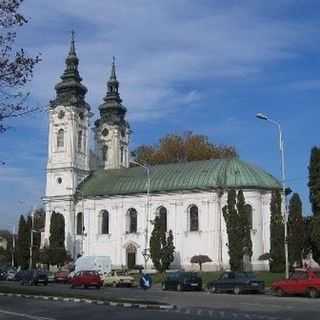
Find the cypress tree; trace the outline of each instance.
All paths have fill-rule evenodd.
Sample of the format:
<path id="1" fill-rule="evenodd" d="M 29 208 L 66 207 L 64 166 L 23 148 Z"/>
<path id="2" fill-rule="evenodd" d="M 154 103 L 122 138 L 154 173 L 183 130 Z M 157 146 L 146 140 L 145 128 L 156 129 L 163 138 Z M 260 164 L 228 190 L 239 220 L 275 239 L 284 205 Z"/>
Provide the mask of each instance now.
<path id="1" fill-rule="evenodd" d="M 160 272 L 163 272 L 168 269 L 170 265 L 174 259 L 174 253 L 175 249 L 173 241 L 173 235 L 171 230 L 169 230 L 168 236 L 166 239 L 166 234 L 164 226 L 161 222 L 160 217 L 157 216 L 155 219 L 154 226 L 150 239 L 150 252 L 151 258 L 155 268 Z"/>
<path id="2" fill-rule="evenodd" d="M 223 214 L 226 224 L 227 231 L 228 237 L 228 245 L 229 261 L 230 267 L 232 271 L 238 271 L 242 270 L 242 258 L 243 254 L 242 252 L 243 248 L 241 238 L 242 235 L 241 228 L 239 228 L 239 218 L 236 206 L 236 191 L 232 189 L 228 191 L 227 205 L 223 209 Z"/>
<path id="3" fill-rule="evenodd" d="M 252 220 L 251 222 L 252 214 L 252 210 L 251 206 L 245 203 L 245 199 L 244 194 L 242 190 L 239 190 L 237 198 L 237 207 L 239 218 L 239 227 L 241 228 L 240 233 L 241 231 L 242 247 L 242 253 L 246 253 L 249 257 L 251 260 L 252 254 L 252 245 L 251 236 Z"/>
<path id="4" fill-rule="evenodd" d="M 310 236 L 312 248 L 312 253 L 314 260 L 320 263 L 320 148 L 314 147 L 311 151 L 310 161 L 309 166 L 309 184 L 308 182 L 309 190 L 309 198 L 311 203 L 313 215 L 311 223 L 311 232 Z"/>
<path id="5" fill-rule="evenodd" d="M 314 216 L 320 216 L 320 148 L 314 147 L 313 147 L 311 151 L 310 161 L 309 166 L 309 184 L 308 182 L 309 190 L 309 197 L 312 207 L 312 211 Z"/>
<path id="6" fill-rule="evenodd" d="M 284 239 L 284 226 L 282 213 L 281 206 L 281 195 L 279 190 L 272 192 L 270 207 L 271 214 L 270 231 L 271 244 L 270 245 L 270 272 L 284 272 L 285 268 L 285 262 Z"/>
<path id="7" fill-rule="evenodd" d="M 23 215 L 21 215 L 19 220 L 18 235 L 16 246 L 17 250 L 17 262 L 19 266 L 23 269 L 27 269 L 29 265 L 30 245 L 30 226 L 26 221 Z"/>
<path id="8" fill-rule="evenodd" d="M 53 265 L 63 265 L 65 261 L 66 257 L 65 240 L 65 224 L 63 215 L 59 213 L 53 212 L 51 216 L 50 225 L 49 247 L 49 251 L 50 263 Z"/>
<path id="9" fill-rule="evenodd" d="M 291 198 L 289 204 L 288 227 L 288 237 L 289 259 L 290 265 L 292 266 L 296 263 L 300 268 L 302 265 L 302 257 L 304 245 L 304 222 L 302 214 L 302 204 L 299 195 L 296 193 L 294 193 Z"/>

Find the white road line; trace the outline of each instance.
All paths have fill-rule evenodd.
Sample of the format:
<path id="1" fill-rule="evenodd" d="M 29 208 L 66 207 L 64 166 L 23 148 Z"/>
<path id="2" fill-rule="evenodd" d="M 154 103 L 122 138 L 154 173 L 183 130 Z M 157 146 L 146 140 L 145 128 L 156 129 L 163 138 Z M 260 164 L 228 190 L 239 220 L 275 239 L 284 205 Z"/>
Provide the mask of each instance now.
<path id="1" fill-rule="evenodd" d="M 52 318 L 37 316 L 27 314 L 23 313 L 12 312 L 10 311 L 0 309 L 0 314 L 5 314 L 13 316 L 18 316 L 33 320 L 57 320 L 53 318 Z"/>

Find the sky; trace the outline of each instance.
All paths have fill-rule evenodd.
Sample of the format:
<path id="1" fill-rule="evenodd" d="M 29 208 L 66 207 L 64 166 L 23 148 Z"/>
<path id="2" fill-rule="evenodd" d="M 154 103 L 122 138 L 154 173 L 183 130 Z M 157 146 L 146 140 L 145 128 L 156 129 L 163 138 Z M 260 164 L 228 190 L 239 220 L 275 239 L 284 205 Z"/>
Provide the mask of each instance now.
<path id="1" fill-rule="evenodd" d="M 127 118 L 132 128 L 131 149 L 142 144 L 154 144 L 167 133 L 182 133 L 186 131 L 207 135 L 213 143 L 234 145 L 243 160 L 261 167 L 276 177 L 280 177 L 280 159 L 277 128 L 270 123 L 256 119 L 255 114 L 260 111 L 282 124 L 285 141 L 285 158 L 287 183 L 294 192 L 298 192 L 303 202 L 304 214 L 310 214 L 308 187 L 308 165 L 311 147 L 319 144 L 320 92 L 320 21 L 318 16 L 320 2 L 316 0 L 249 0 L 245 1 L 185 0 L 89 0 L 75 0 L 53 1 L 26 0 L 21 8 L 23 14 L 29 18 L 28 24 L 18 30 L 16 47 L 23 47 L 28 54 L 35 55 L 41 53 L 42 61 L 36 68 L 33 80 L 26 89 L 31 92 L 30 102 L 44 111 L 5 123 L 11 127 L 6 133 L 0 135 L 0 160 L 6 164 L 0 166 L 0 229 L 11 229 L 17 223 L 19 215 L 28 212 L 32 207 L 41 205 L 41 198 L 44 194 L 47 152 L 48 123 L 46 111 L 49 101 L 55 97 L 54 87 L 64 70 L 64 61 L 69 49 L 71 30 L 75 31 L 77 53 L 80 60 L 79 70 L 88 91 L 86 98 L 94 114 L 92 125 L 98 116 L 97 108 L 106 92 L 106 82 L 110 73 L 112 56 L 116 57 L 117 72 L 123 104 L 128 108 Z"/>

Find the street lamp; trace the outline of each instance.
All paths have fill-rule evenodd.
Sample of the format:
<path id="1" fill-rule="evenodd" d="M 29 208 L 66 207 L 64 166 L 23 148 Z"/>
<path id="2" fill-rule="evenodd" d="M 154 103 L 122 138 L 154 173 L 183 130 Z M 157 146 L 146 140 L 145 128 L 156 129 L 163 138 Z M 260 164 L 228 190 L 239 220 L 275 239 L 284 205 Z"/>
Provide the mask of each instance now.
<path id="1" fill-rule="evenodd" d="M 146 219 L 145 238 L 145 247 L 142 253 L 145 263 L 144 267 L 145 271 L 147 267 L 147 262 L 150 257 L 148 246 L 148 233 L 149 213 L 149 209 L 150 203 L 149 205 L 150 195 L 150 168 L 146 165 L 145 165 L 133 160 L 130 160 L 130 163 L 134 164 L 145 169 L 146 171 L 147 178 L 146 185 Z"/>
<path id="2" fill-rule="evenodd" d="M 277 126 L 279 134 L 279 146 L 281 158 L 281 167 L 282 189 L 282 194 L 283 192 L 282 201 L 282 206 L 284 222 L 284 234 L 285 264 L 285 269 L 286 277 L 288 280 L 289 274 L 288 249 L 288 243 L 287 239 L 288 231 L 288 223 L 287 206 L 286 195 L 287 195 L 286 191 L 286 187 L 285 183 L 286 179 L 285 174 L 284 151 L 284 140 L 282 130 L 279 122 L 275 121 L 271 119 L 266 115 L 262 113 L 257 113 L 256 116 L 258 119 L 267 121 Z"/>

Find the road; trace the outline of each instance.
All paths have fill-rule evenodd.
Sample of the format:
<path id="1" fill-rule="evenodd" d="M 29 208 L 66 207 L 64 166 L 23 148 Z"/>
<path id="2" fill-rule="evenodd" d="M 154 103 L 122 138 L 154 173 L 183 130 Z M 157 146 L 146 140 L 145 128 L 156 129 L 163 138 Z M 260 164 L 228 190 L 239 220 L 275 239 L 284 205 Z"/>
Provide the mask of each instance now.
<path id="1" fill-rule="evenodd" d="M 301 297 L 287 297 L 281 298 L 268 295 L 241 295 L 237 296 L 230 294 L 208 294 L 205 292 L 185 292 L 163 291 L 157 286 L 147 291 L 136 288 L 104 288 L 100 290 L 90 289 L 92 290 L 78 289 L 72 290 L 68 285 L 50 284 L 47 288 L 41 287 L 31 287 L 44 295 L 48 289 L 58 295 L 63 293 L 70 292 L 89 295 L 90 297 L 98 299 L 104 298 L 113 299 L 137 299 L 146 301 L 150 300 L 177 305 L 177 309 L 173 311 L 168 311 L 166 315 L 167 319 L 187 319 L 233 319 L 240 320 L 244 319 L 277 320 L 294 320 L 299 319 L 318 320 L 320 317 L 320 299 L 312 299 Z M 1 297 L 0 303 L 0 319 L 11 319 L 9 314 L 1 313 L 1 309 L 22 313 L 39 308 L 40 315 L 44 317 L 51 317 L 51 313 L 46 315 L 41 315 L 41 310 L 43 311 L 50 306 L 55 305 L 53 311 L 57 311 L 65 309 L 69 316 L 78 320 L 83 319 L 77 315 L 78 310 L 83 310 L 83 315 L 90 314 L 90 320 L 99 319 L 99 309 L 104 316 L 107 311 L 110 315 L 109 319 L 148 319 L 152 316 L 155 319 L 162 317 L 164 312 L 129 309 L 112 308 L 104 306 L 69 303 L 61 303 L 49 301 L 31 300 L 20 298 L 9 298 Z M 57 314 L 52 318 L 59 320 L 63 318 L 67 313 Z M 93 318 L 89 310 L 96 310 L 94 314 L 98 318 Z M 15 287 L 21 287 L 16 283 L 10 283 L 9 285 Z M 29 304 L 37 307 L 23 309 Z M 119 309 L 124 315 L 128 315 L 123 318 L 119 313 Z M 6 309 L 3 304 L 3 301 L 7 301 Z M 71 312 L 75 312 L 73 316 Z"/>

